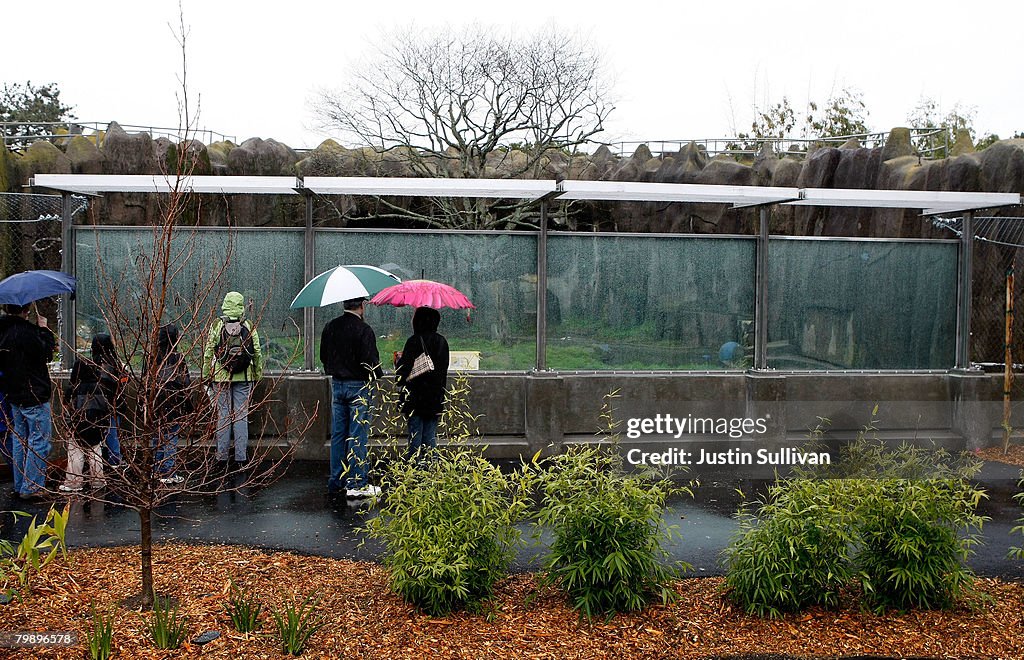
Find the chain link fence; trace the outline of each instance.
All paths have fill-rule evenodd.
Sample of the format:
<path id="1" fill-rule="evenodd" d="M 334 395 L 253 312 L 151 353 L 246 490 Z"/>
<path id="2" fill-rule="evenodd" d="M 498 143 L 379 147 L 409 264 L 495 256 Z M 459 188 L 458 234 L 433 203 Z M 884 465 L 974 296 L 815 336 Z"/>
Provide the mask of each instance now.
<path id="1" fill-rule="evenodd" d="M 16 273 L 28 270 L 62 270 L 62 226 L 63 198 L 59 195 L 30 194 L 25 193 L 0 193 L 0 279 Z M 37 308 L 38 313 L 55 320 L 54 329 L 62 327 L 64 320 L 59 297 L 39 301 Z M 71 211 L 73 216 L 86 211 L 89 200 L 80 196 L 71 196 Z"/>
<path id="2" fill-rule="evenodd" d="M 1017 365 L 1024 365 L 1024 218 L 987 216 L 973 218 L 972 227 L 974 235 L 973 254 L 971 338 L 971 361 L 992 370 L 1001 369 L 1005 362 L 1006 280 L 1011 268 L 1017 280 L 1014 289 L 1014 307 L 1016 318 L 1013 323 L 1011 347 L 1013 351 L 1012 360 Z M 962 218 L 934 218 L 934 224 L 956 236 L 962 234 Z"/>

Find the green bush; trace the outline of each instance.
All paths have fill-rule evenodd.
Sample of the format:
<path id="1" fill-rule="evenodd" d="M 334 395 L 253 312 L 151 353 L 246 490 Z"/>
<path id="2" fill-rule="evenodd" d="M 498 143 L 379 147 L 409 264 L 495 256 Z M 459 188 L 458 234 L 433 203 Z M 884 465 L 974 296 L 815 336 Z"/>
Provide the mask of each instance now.
<path id="1" fill-rule="evenodd" d="M 978 543 L 977 531 L 985 520 L 975 512 L 983 493 L 964 480 L 944 479 L 918 480 L 889 480 L 878 482 L 861 500 L 857 510 L 860 550 L 857 556 L 857 564 L 866 603 L 874 611 L 943 608 L 951 607 L 961 597 L 973 592 L 973 574 L 965 563 L 973 545 Z"/>
<path id="2" fill-rule="evenodd" d="M 381 484 L 388 495 L 377 516 L 367 521 L 363 531 L 385 543 L 384 563 L 389 568 L 391 588 L 409 602 L 432 615 L 441 615 L 476 604 L 492 594 L 493 584 L 505 574 L 520 541 L 520 533 L 514 525 L 525 517 L 529 503 L 527 479 L 523 470 L 507 476 L 482 457 L 480 448 L 456 445 L 435 449 L 430 460 L 415 463 L 395 462 L 389 466 Z"/>
<path id="3" fill-rule="evenodd" d="M 326 620 L 322 615 L 317 613 L 316 608 L 317 603 L 311 597 L 307 597 L 305 601 L 298 606 L 291 602 L 286 602 L 283 610 L 272 609 L 271 614 L 277 629 L 281 649 L 283 653 L 298 656 L 302 654 L 311 637 L 320 629 L 326 625 Z"/>
<path id="4" fill-rule="evenodd" d="M 665 527 L 662 516 L 668 495 L 678 489 L 667 479 L 656 479 L 647 472 L 625 473 L 621 467 L 621 456 L 613 449 L 575 445 L 550 461 L 539 477 L 543 500 L 535 519 L 538 527 L 550 529 L 554 537 L 544 560 L 545 575 L 542 583 L 559 585 L 568 595 L 575 610 L 587 618 L 641 609 L 655 596 L 666 602 L 674 596 L 669 583 L 678 576 L 683 565 L 671 565 L 661 542 L 670 538 L 674 528 Z"/>
<path id="5" fill-rule="evenodd" d="M 85 635 L 88 646 L 89 659 L 94 660 L 108 660 L 111 656 L 113 651 L 112 638 L 114 615 L 97 612 L 94 603 L 91 607 L 92 619 L 92 629 L 86 631 Z"/>
<path id="6" fill-rule="evenodd" d="M 163 598 L 157 597 L 154 602 L 152 615 L 148 624 L 150 634 L 157 648 L 170 650 L 179 648 L 184 641 L 188 633 L 187 629 L 188 617 L 184 616 L 179 617 L 179 610 L 177 604 L 173 603 L 170 598 Z"/>
<path id="7" fill-rule="evenodd" d="M 984 493 L 970 483 L 982 464 L 970 455 L 903 444 L 892 448 L 873 435 L 873 426 L 868 425 L 856 440 L 843 448 L 833 465 L 794 470 L 795 478 L 777 482 L 754 515 L 741 510 L 739 530 L 724 554 L 730 598 L 749 612 L 772 617 L 812 605 L 836 605 L 841 588 L 856 580 L 861 587 L 865 605 L 874 610 L 948 607 L 973 591 L 973 574 L 965 564 L 985 518 L 975 512 Z M 818 442 L 823 434 L 817 428 L 811 439 Z"/>
<path id="8" fill-rule="evenodd" d="M 1015 547 L 1010 548 L 1009 556 L 1013 558 L 1024 559 L 1024 547 Z M 1011 534 L 1024 534 L 1024 516 L 1017 519 L 1018 525 L 1011 529 Z M 1014 499 L 1019 505 L 1024 505 L 1024 490 L 1014 495 Z M 1024 471 L 1022 471 L 1020 480 L 1018 482 L 1018 488 L 1024 489 Z"/>
<path id="9" fill-rule="evenodd" d="M 223 606 L 237 632 L 246 633 L 256 631 L 260 626 L 260 615 L 262 611 L 262 605 L 252 593 L 239 589 L 232 580 L 230 584 L 230 596 L 229 603 Z"/>
<path id="10" fill-rule="evenodd" d="M 841 482 L 794 480 L 780 482 L 770 488 L 767 498 L 756 515 L 741 510 L 738 529 L 725 553 L 726 581 L 731 599 L 753 615 L 775 617 L 813 605 L 835 606 L 840 592 L 851 577 L 850 550 L 854 537 L 850 527 L 851 508 L 842 495 L 850 490 Z"/>
<path id="11" fill-rule="evenodd" d="M 0 539 L 0 592 L 9 598 L 16 597 L 20 598 L 29 591 L 32 573 L 37 572 L 55 558 L 58 553 L 66 555 L 65 535 L 70 509 L 66 505 L 62 513 L 50 508 L 42 524 L 37 524 L 37 519 L 33 517 L 22 539 L 16 545 L 6 539 Z M 20 517 L 29 517 L 27 513 L 16 511 L 11 512 L 15 520 Z"/>

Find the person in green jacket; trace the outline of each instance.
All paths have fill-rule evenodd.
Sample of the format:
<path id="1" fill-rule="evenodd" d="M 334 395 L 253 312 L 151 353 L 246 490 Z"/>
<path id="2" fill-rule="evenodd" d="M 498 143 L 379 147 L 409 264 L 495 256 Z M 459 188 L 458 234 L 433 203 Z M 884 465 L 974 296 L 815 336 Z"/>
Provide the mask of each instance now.
<path id="1" fill-rule="evenodd" d="M 234 460 L 241 466 L 247 465 L 248 457 L 248 416 L 253 384 L 262 377 L 263 361 L 258 333 L 250 320 L 245 318 L 245 301 L 242 294 L 234 291 L 226 293 L 222 306 L 222 314 L 212 326 L 205 345 L 202 377 L 212 385 L 218 410 L 217 441 L 216 459 L 226 465 L 229 458 L 232 431 L 234 435 Z"/>

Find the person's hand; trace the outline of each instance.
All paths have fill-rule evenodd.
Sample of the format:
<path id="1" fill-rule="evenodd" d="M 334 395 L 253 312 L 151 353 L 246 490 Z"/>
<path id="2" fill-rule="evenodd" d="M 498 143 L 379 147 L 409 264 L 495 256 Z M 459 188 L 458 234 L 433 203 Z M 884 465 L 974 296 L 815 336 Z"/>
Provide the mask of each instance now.
<path id="1" fill-rule="evenodd" d="M 43 328 L 48 328 L 48 323 L 47 318 L 41 315 L 37 314 L 37 323 L 38 327 Z"/>

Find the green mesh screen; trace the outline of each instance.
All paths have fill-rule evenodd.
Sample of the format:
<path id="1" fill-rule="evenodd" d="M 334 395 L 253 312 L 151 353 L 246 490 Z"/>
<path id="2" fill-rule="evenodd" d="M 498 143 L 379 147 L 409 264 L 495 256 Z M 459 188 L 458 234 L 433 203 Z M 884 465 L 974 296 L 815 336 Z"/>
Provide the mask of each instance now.
<path id="1" fill-rule="evenodd" d="M 171 264 L 177 271 L 173 275 L 165 322 L 175 321 L 182 329 L 193 325 L 191 310 L 198 308 L 202 319 L 213 310 L 218 314 L 225 293 L 232 290 L 242 293 L 251 304 L 248 314 L 256 322 L 268 368 L 301 367 L 301 346 L 298 334 L 302 324 L 302 310 L 289 310 L 289 304 L 303 284 L 303 230 L 251 230 L 233 231 L 180 228 L 171 244 Z M 149 228 L 134 229 L 77 227 L 75 231 L 78 285 L 76 330 L 80 347 L 96 332 L 106 331 L 108 316 L 103 309 L 103 292 L 108 298 L 114 286 L 120 305 L 129 317 L 142 289 L 140 278 L 146 273 L 153 248 L 153 230 Z M 201 332 L 201 328 L 193 327 L 190 332 Z"/>
<path id="2" fill-rule="evenodd" d="M 708 369 L 744 366 L 742 344 L 750 342 L 754 307 L 755 244 L 753 240 L 694 237 L 660 237 L 561 234 L 550 236 L 548 247 L 548 367 L 555 369 Z"/>
<path id="3" fill-rule="evenodd" d="M 479 370 L 526 370 L 534 367 L 536 351 L 536 236 L 521 234 L 395 233 L 318 231 L 316 237 L 315 264 L 318 273 L 338 265 L 365 264 L 382 267 L 404 279 L 425 278 L 450 284 L 466 294 L 476 306 L 468 322 L 466 311 L 443 310 L 440 332 L 446 336 L 453 351 L 479 352 Z M 378 347 L 386 367 L 390 367 L 391 352 L 402 348 L 411 331 L 412 308 L 367 307 L 366 319 L 378 335 Z M 326 322 L 343 312 L 341 304 L 336 304 L 316 311 L 316 336 L 318 341 Z"/>
<path id="4" fill-rule="evenodd" d="M 769 249 L 769 303 L 768 366 L 780 369 L 869 368 L 878 369 L 950 368 L 955 362 L 957 247 L 955 243 L 830 240 L 771 239 Z"/>

